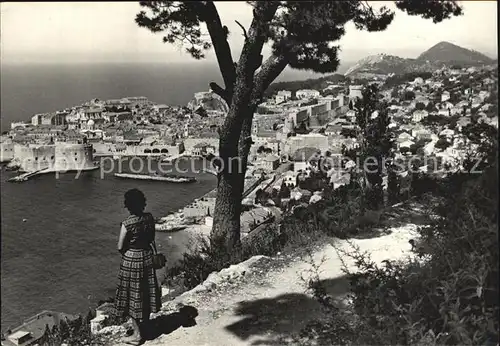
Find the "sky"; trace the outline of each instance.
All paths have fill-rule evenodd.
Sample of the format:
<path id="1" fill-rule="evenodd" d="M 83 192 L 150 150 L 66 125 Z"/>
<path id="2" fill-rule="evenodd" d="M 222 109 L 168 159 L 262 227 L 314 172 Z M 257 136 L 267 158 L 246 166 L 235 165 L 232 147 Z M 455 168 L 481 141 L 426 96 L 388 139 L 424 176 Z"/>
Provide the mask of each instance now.
<path id="1" fill-rule="evenodd" d="M 0 55 L 2 63 L 37 63 L 132 62 L 178 62 L 195 61 L 180 47 L 163 43 L 161 34 L 153 34 L 144 28 L 139 28 L 134 21 L 136 13 L 141 10 L 138 2 L 63 2 L 59 3 L 43 2 L 1 2 L 0 7 Z M 395 19 L 385 32 L 369 33 L 355 29 L 352 24 L 346 25 L 346 34 L 339 42 L 342 50 L 340 54 L 341 61 L 353 62 L 368 55 L 384 53 L 410 58 L 418 55 L 440 41 L 447 41 L 470 49 L 474 49 L 496 58 L 497 54 L 497 1 L 460 1 L 464 8 L 464 15 L 436 24 L 429 20 L 407 15 L 397 10 Z M 230 32 L 229 41 L 235 61 L 239 53 L 243 42 L 242 32 L 234 20 L 236 19 L 243 25 L 248 28 L 252 18 L 251 7 L 244 2 L 218 2 L 216 6 L 220 14 L 223 24 L 227 25 Z M 207 56 L 207 61 L 215 61 L 215 56 L 212 50 Z M 381 6 L 385 3 L 377 1 L 374 6 Z M 393 3 L 389 2 L 384 5 L 394 8 Z"/>

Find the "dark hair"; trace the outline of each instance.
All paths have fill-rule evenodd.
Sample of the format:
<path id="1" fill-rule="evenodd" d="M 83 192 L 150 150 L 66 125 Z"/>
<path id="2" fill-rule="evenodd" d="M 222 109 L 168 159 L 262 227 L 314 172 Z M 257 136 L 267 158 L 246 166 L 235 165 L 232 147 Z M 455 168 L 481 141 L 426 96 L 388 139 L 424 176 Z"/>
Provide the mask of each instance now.
<path id="1" fill-rule="evenodd" d="M 131 214 L 138 215 L 142 214 L 146 205 L 146 199 L 142 191 L 135 188 L 127 191 L 124 195 L 124 204 Z"/>

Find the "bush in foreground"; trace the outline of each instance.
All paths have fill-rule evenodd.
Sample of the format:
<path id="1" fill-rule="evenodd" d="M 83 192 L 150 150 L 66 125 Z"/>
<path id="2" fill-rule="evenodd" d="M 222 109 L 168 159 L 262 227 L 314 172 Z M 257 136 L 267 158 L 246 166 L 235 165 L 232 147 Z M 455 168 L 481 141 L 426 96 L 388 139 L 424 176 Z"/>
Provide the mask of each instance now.
<path id="1" fill-rule="evenodd" d="M 323 323 L 310 325 L 304 332 L 310 335 L 315 334 L 318 341 L 334 343 L 365 344 L 462 345 L 497 344 L 499 323 L 498 293 L 498 220 L 497 201 L 498 179 L 495 165 L 478 178 L 451 178 L 447 185 L 449 195 L 434 209 L 439 217 L 435 223 L 420 230 L 421 237 L 413 250 L 426 260 L 413 259 L 404 263 L 387 261 L 379 267 L 358 251 L 346 254 L 356 260 L 359 273 L 349 273 L 352 292 L 352 303 L 350 307 L 354 315 L 332 308 L 331 319 Z M 327 301 L 320 290 L 314 287 L 320 301 Z"/>

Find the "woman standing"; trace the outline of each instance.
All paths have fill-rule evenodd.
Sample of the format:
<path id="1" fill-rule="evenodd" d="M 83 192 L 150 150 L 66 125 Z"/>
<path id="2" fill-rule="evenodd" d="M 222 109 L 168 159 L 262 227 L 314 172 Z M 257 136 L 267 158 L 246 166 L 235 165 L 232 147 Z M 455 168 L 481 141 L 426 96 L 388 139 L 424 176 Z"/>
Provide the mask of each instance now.
<path id="1" fill-rule="evenodd" d="M 149 320 L 150 313 L 159 312 L 161 305 L 161 297 L 153 262 L 152 243 L 155 237 L 155 222 L 153 216 L 149 213 L 145 213 L 146 199 L 143 193 L 137 189 L 131 189 L 124 194 L 124 203 L 131 215 L 122 222 L 118 245 L 118 249 L 122 256 L 122 260 L 118 277 L 119 281 L 115 301 L 115 310 L 117 317 L 124 318 L 130 317 L 133 322 L 134 334 L 124 341 L 130 344 L 138 345 L 144 342 L 144 326 Z"/>

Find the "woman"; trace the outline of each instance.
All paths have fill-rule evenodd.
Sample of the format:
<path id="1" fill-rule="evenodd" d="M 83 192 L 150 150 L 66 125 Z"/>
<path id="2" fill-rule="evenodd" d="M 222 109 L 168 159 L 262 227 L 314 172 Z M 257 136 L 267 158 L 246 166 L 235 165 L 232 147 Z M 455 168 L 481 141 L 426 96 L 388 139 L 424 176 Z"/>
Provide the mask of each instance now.
<path id="1" fill-rule="evenodd" d="M 161 299 L 155 271 L 152 260 L 152 243 L 155 237 L 155 222 L 153 216 L 149 213 L 145 213 L 146 199 L 143 193 L 137 189 L 131 189 L 124 194 L 124 204 L 131 214 L 122 222 L 118 245 L 118 250 L 122 255 L 122 259 L 119 274 L 119 281 L 115 301 L 115 310 L 117 317 L 122 318 L 131 317 L 133 325 L 134 333 L 124 341 L 130 344 L 138 345 L 144 342 L 144 327 L 149 320 L 150 313 L 159 312 L 161 305 Z"/>

